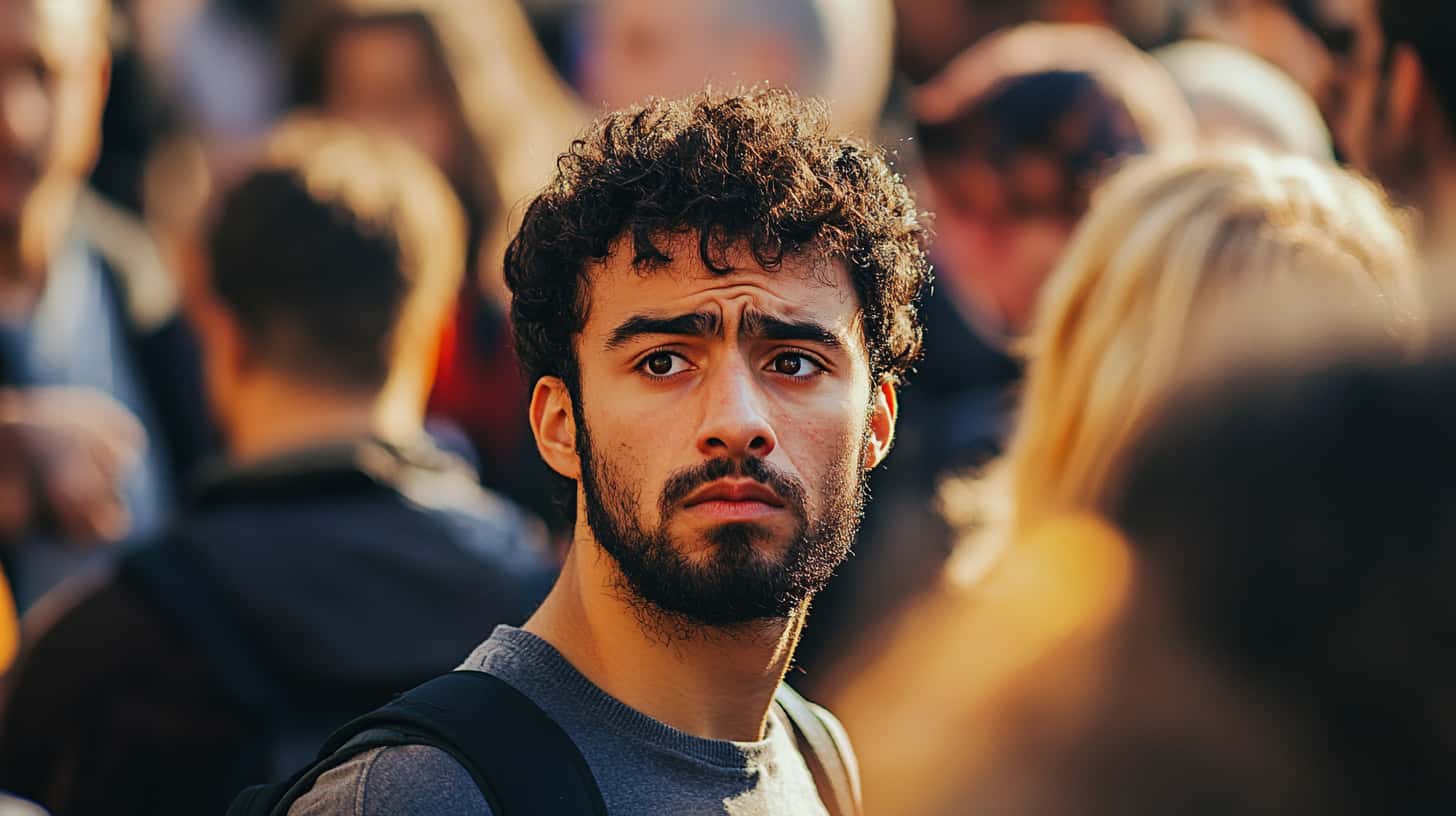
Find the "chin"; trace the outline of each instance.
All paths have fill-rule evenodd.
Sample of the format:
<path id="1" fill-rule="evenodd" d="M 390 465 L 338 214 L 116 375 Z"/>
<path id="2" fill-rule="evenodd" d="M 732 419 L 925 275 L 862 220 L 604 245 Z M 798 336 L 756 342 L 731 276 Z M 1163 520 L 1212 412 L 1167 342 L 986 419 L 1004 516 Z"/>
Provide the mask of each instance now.
<path id="1" fill-rule="evenodd" d="M 728 522 L 684 531 L 673 539 L 678 550 L 687 562 L 699 565 L 728 560 L 741 562 L 752 561 L 765 565 L 776 563 L 789 546 L 787 534 L 760 523 Z"/>

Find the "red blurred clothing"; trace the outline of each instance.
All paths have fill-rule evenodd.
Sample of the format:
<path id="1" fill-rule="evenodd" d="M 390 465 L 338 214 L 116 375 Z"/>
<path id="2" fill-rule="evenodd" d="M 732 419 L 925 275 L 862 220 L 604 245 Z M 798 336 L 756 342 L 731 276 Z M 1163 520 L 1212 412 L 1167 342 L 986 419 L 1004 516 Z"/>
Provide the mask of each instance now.
<path id="1" fill-rule="evenodd" d="M 433 389 L 429 401 L 429 414 L 454 421 L 471 441 L 484 464 L 482 470 L 496 470 L 494 464 L 508 462 L 518 454 L 523 442 L 528 394 L 517 364 L 507 318 L 481 296 L 468 289 L 462 293 L 444 335 Z"/>
<path id="2" fill-rule="evenodd" d="M 563 522 L 553 503 L 558 480 L 539 457 L 527 419 L 529 391 L 519 370 L 508 319 L 501 309 L 469 286 L 463 291 L 443 337 L 435 382 L 429 402 L 430 417 L 449 421 L 473 446 L 482 483 L 520 503 L 556 528 Z"/>

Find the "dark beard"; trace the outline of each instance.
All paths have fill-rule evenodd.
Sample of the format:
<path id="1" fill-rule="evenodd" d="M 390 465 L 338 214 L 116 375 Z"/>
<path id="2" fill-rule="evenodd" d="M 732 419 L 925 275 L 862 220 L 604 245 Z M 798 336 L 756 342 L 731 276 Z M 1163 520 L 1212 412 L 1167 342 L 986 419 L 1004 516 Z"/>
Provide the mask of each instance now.
<path id="1" fill-rule="evenodd" d="M 611 465 L 597 456 L 584 422 L 578 422 L 578 449 L 581 459 L 586 520 L 600 546 L 616 561 L 630 601 L 647 603 L 657 629 L 675 618 L 685 632 L 699 626 L 729 628 L 759 620 L 787 618 L 823 588 L 847 556 L 867 498 L 865 472 L 856 469 L 853 477 L 835 476 L 823 488 L 821 510 L 814 519 L 808 519 L 804 485 L 760 459 L 714 459 L 674 473 L 665 483 L 658 503 L 660 522 L 655 530 L 645 530 L 638 520 L 639 495 Z M 754 546 L 770 537 L 770 529 L 753 522 L 724 523 L 707 532 L 713 550 L 706 564 L 694 564 L 674 546 L 667 528 L 680 502 L 700 486 L 731 475 L 755 479 L 778 493 L 796 522 L 787 547 L 780 554 L 768 555 Z M 861 440 L 856 461 L 862 461 L 865 440 Z"/>

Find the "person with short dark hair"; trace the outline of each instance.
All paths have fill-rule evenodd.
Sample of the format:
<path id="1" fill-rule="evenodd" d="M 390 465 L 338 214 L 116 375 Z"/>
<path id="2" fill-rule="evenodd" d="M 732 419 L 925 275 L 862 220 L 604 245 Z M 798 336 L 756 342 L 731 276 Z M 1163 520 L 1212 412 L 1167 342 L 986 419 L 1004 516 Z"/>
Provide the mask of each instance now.
<path id="1" fill-rule="evenodd" d="M 161 538 L 118 559 L 113 568 L 76 582 L 31 618 L 0 723 L 0 785 L 37 800 L 57 814 L 189 814 L 219 812 L 244 784 L 273 780 L 307 757 L 333 728 L 453 664 L 477 642 L 481 625 L 522 621 L 548 587 L 551 574 L 539 523 L 478 485 L 469 466 L 432 445 L 422 425 L 439 334 L 460 278 L 463 220 L 446 182 L 425 158 L 402 143 L 319 120 L 297 120 L 275 134 L 262 165 L 226 195 L 208 243 L 209 266 L 195 304 L 212 407 L 226 438 L 228 457 L 198 483 L 184 514 Z"/>
<path id="2" fill-rule="evenodd" d="M 887 455 L 894 428 L 897 387 L 920 352 L 919 301 L 929 280 L 921 215 L 882 153 L 830 132 L 824 108 L 783 91 L 761 89 L 725 95 L 708 92 L 608 114 L 561 155 L 555 180 L 530 205 L 506 260 L 518 354 L 534 387 L 530 418 L 540 452 L 559 477 L 575 534 L 560 580 L 524 628 L 499 627 L 461 667 L 503 680 L 559 726 L 581 757 L 608 814 L 697 813 L 855 813 L 853 754 L 836 722 L 820 709 L 811 715 L 834 748 L 810 742 L 780 688 L 812 600 L 846 556 L 865 500 L 864 476 Z M 440 747 L 415 744 L 337 755 L 289 813 L 491 813 L 491 768 L 470 769 Z M 506 751 L 522 735 L 499 733 Z"/>

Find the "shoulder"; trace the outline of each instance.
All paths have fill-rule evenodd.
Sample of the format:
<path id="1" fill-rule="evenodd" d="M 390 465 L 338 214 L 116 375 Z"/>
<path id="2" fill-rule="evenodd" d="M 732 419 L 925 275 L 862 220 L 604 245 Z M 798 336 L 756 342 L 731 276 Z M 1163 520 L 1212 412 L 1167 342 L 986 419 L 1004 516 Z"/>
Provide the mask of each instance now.
<path id="1" fill-rule="evenodd" d="M 0 739 L 0 787 L 11 787 L 20 792 L 35 792 L 52 781 L 52 774 L 87 757 L 126 753 L 127 730 L 112 727 L 125 718 L 123 709 L 148 708 L 151 718 L 172 724 L 202 721 L 201 713 L 190 704 L 205 673 L 171 631 L 139 598 L 108 571 L 80 576 L 63 585 L 26 616 L 22 638 L 25 645 L 7 679 Z M 156 705 L 171 705 L 167 717 L 155 718 Z"/>
<path id="2" fill-rule="evenodd" d="M 106 670 L 125 660 L 126 655 L 140 644 L 155 648 L 160 637 L 157 621 L 143 603 L 120 581 L 114 567 L 110 565 L 74 576 L 43 599 L 24 617 L 22 632 L 23 648 L 13 669 L 10 682 L 12 690 L 34 681 L 51 689 L 44 697 L 53 699 L 66 689 L 55 683 L 67 686 L 99 684 L 104 681 Z"/>
<path id="3" fill-rule="evenodd" d="M 321 775 L 310 790 L 289 807 L 289 816 L 482 816 L 490 816 L 491 811 L 468 771 L 444 751 L 423 744 L 375 749 L 361 754 Z"/>
<path id="4" fill-rule="evenodd" d="M 142 221 L 107 201 L 93 190 L 84 189 L 78 197 L 72 226 L 80 239 L 97 255 L 120 288 L 128 323 L 145 333 L 177 319 L 180 297 L 175 282 L 169 274 L 152 238 Z"/>

